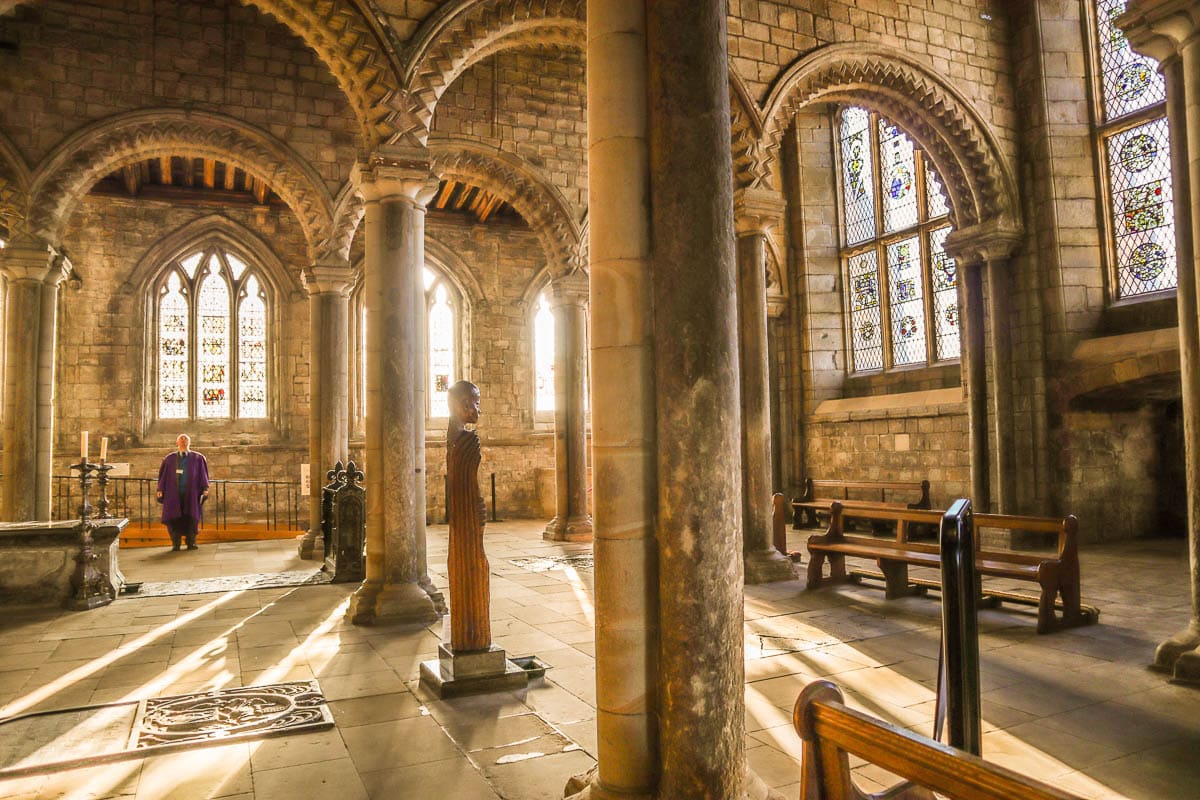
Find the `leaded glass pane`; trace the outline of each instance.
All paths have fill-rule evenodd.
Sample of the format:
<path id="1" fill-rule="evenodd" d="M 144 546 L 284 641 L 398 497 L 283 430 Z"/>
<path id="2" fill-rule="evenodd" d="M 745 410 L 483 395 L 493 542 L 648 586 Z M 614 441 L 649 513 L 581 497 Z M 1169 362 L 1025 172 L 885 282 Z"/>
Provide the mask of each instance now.
<path id="1" fill-rule="evenodd" d="M 201 252 L 197 252 L 179 261 L 180 264 L 190 280 L 195 278 L 197 268 L 204 254 Z"/>
<path id="2" fill-rule="evenodd" d="M 939 361 L 960 358 L 960 336 L 956 265 L 955 260 L 945 252 L 944 245 L 946 238 L 952 229 L 947 227 L 931 231 L 929 238 L 931 269 L 931 282 L 934 300 L 936 357 Z"/>
<path id="3" fill-rule="evenodd" d="M 1168 126 L 1165 118 L 1160 118 L 1115 135 L 1106 140 L 1117 260 L 1118 292 L 1123 297 L 1176 288 L 1177 272 Z"/>
<path id="4" fill-rule="evenodd" d="M 423 267 L 422 275 L 424 291 L 428 292 L 435 282 L 437 277 L 435 273 L 427 267 Z"/>
<path id="5" fill-rule="evenodd" d="M 888 272 L 890 308 L 889 313 L 892 332 L 892 361 L 896 366 L 926 362 L 927 358 L 920 246 L 919 237 L 913 236 L 887 245 L 886 254 Z"/>
<path id="6" fill-rule="evenodd" d="M 928 219 L 948 215 L 950 210 L 945 193 L 944 185 L 935 169 L 927 161 L 925 170 Z"/>
<path id="7" fill-rule="evenodd" d="M 1123 33 L 1113 22 L 1126 10 L 1126 0 L 1098 0 L 1096 8 L 1097 31 L 1100 54 L 1100 69 L 1106 120 L 1111 120 L 1145 108 L 1165 99 L 1165 83 L 1162 75 L 1157 72 L 1158 64 L 1155 60 L 1133 51 Z"/>
<path id="8" fill-rule="evenodd" d="M 555 333 L 554 318 L 544 292 L 539 298 L 538 309 L 534 321 L 535 363 L 535 409 L 539 411 L 555 410 L 555 377 L 554 372 L 555 350 Z"/>
<path id="9" fill-rule="evenodd" d="M 189 336 L 188 325 L 189 310 L 179 273 L 172 271 L 159 300 L 158 375 L 158 417 L 163 418 L 186 418 L 188 414 L 188 340 Z"/>
<path id="10" fill-rule="evenodd" d="M 199 350 L 197 361 L 199 372 L 199 417 L 204 418 L 228 417 L 230 413 L 229 395 L 230 327 L 230 294 L 228 286 L 218 270 L 216 259 L 210 259 L 209 270 L 202 283 L 198 294 Z"/>
<path id="11" fill-rule="evenodd" d="M 877 252 L 873 249 L 848 258 L 851 299 L 851 340 L 854 371 L 880 370 L 883 366 L 882 334 L 880 328 L 880 293 Z"/>
<path id="12" fill-rule="evenodd" d="M 448 394 L 454 372 L 454 315 L 449 303 L 445 285 L 438 285 L 434 292 L 434 301 L 429 311 L 429 342 L 430 412 L 433 417 L 449 417 Z"/>
<path id="13" fill-rule="evenodd" d="M 239 418 L 266 418 L 266 307 L 264 295 L 255 276 L 251 275 L 246 282 L 238 313 L 239 357 L 238 364 Z"/>
<path id="14" fill-rule="evenodd" d="M 869 112 L 863 108 L 847 107 L 842 110 L 840 124 L 845 234 L 846 244 L 854 244 L 868 240 L 875 235 L 875 212 L 869 124 Z"/>
<path id="15" fill-rule="evenodd" d="M 915 158 L 913 145 L 906 135 L 895 126 L 880 117 L 879 124 L 879 135 L 883 228 L 885 232 L 899 231 L 914 225 L 918 222 L 917 196 L 915 178 Z"/>
<path id="16" fill-rule="evenodd" d="M 225 256 L 232 274 L 235 281 L 240 279 L 248 267 L 246 263 L 236 256 L 226 251 Z"/>

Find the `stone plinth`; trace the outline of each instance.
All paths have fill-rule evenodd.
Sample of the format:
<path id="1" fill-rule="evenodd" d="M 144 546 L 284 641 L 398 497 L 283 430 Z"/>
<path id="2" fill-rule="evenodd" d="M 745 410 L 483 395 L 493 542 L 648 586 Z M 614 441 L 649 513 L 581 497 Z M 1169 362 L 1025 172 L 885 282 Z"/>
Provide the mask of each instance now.
<path id="1" fill-rule="evenodd" d="M 464 651 L 456 652 L 447 644 L 439 644 L 439 659 L 422 662 L 420 666 L 421 684 L 443 699 L 474 694 L 524 689 L 528 682 L 528 673 L 518 665 L 507 659 L 505 651 L 492 644 L 487 650 Z"/>
<path id="2" fill-rule="evenodd" d="M 0 604 L 60 606 L 72 595 L 71 579 L 76 569 L 76 556 L 80 551 L 80 522 L 74 520 L 57 522 L 24 522 L 0 523 Z M 100 522 L 92 531 L 94 551 L 98 557 L 94 566 L 107 581 L 115 597 L 125 582 L 119 567 L 118 555 L 120 531 L 128 524 L 128 519 L 108 519 Z"/>

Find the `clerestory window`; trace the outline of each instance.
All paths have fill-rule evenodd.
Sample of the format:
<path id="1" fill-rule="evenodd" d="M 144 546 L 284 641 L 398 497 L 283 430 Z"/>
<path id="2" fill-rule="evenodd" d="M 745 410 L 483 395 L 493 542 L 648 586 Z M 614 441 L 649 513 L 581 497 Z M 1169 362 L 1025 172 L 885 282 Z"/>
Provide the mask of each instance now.
<path id="1" fill-rule="evenodd" d="M 258 270 L 227 249 L 216 245 L 192 251 L 168 263 L 152 286 L 156 302 L 156 410 L 158 419 L 261 419 L 267 417 L 268 389 L 268 309 L 271 301 L 267 286 Z"/>
<path id="2" fill-rule="evenodd" d="M 1125 11 L 1126 0 L 1099 0 L 1094 3 L 1094 76 L 1098 101 L 1096 133 L 1104 178 L 1109 279 L 1114 299 L 1131 298 L 1176 289 L 1177 270 L 1169 136 L 1165 108 L 1165 83 L 1156 61 L 1133 51 L 1124 35 L 1113 21 Z"/>
<path id="3" fill-rule="evenodd" d="M 838 114 L 839 159 L 846 308 L 851 372 L 870 372 L 958 359 L 960 351 L 956 264 L 944 251 L 945 237 L 950 233 L 949 208 L 939 177 L 906 134 L 882 116 L 859 107 L 843 107 Z"/>

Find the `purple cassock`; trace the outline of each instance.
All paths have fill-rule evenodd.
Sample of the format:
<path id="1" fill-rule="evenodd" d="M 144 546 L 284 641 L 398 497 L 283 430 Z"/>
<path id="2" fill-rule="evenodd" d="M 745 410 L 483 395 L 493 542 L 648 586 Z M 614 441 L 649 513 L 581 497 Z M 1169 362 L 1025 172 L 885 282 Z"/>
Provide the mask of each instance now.
<path id="1" fill-rule="evenodd" d="M 184 516 L 202 520 L 202 500 L 201 495 L 209 486 L 207 462 L 203 455 L 191 450 L 183 460 L 183 479 L 184 491 L 180 494 L 178 469 L 180 460 L 177 452 L 172 452 L 163 459 L 158 478 L 157 490 L 162 492 L 162 521 L 166 523 Z"/>

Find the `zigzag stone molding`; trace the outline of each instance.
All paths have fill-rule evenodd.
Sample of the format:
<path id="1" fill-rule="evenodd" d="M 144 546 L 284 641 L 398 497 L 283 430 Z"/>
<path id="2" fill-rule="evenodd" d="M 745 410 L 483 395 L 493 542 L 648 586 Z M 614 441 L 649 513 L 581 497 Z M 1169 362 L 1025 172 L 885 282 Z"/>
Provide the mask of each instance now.
<path id="1" fill-rule="evenodd" d="M 1014 183 L 987 125 L 957 92 L 940 81 L 927 68 L 904 53 L 876 45 L 855 43 L 826 46 L 793 65 L 770 93 L 761 145 L 766 172 L 761 181 L 771 183 L 777 170 L 782 139 L 796 112 L 811 103 L 849 101 L 876 109 L 908 132 L 929 154 L 946 186 L 957 227 L 964 228 L 989 220 L 1002 219 L 1007 226 L 1019 226 Z"/>
<path id="2" fill-rule="evenodd" d="M 432 17 L 414 37 L 415 49 L 410 53 L 405 73 L 414 111 L 428 132 L 439 98 L 463 71 L 487 56 L 504 48 L 527 45 L 575 47 L 582 51 L 586 48 L 585 0 L 486 0 L 482 2 L 463 2 L 443 13 Z"/>
<path id="3" fill-rule="evenodd" d="M 73 204 L 99 179 L 110 172 L 143 159 L 181 155 L 222 160 L 266 182 L 286 202 L 301 223 L 313 259 L 328 248 L 332 232 L 332 209 L 327 193 L 315 171 L 287 147 L 258 130 L 237 121 L 216 115 L 172 110 L 155 110 L 135 113 L 101 123 L 69 140 L 41 166 L 33 181 L 30 223 L 36 233 L 50 243 L 59 243 Z"/>

